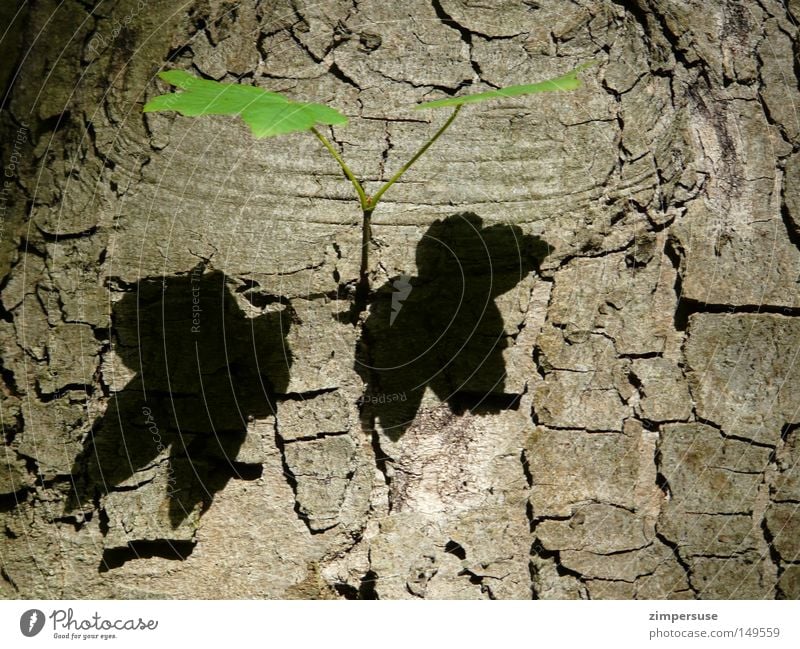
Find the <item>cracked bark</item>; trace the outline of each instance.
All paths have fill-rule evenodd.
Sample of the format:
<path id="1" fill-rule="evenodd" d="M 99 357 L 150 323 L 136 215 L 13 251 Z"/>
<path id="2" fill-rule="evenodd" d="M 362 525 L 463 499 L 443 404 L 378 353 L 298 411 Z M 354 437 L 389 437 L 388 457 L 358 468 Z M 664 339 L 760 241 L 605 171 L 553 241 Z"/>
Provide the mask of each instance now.
<path id="1" fill-rule="evenodd" d="M 273 2 L 202 0 L 180 9 L 120 0 L 96 10 L 77 0 L 49 0 L 21 10 L 0 55 L 2 157 L 5 173 L 0 244 L 0 405 L 4 450 L 0 464 L 0 597 L 607 598 L 800 598 L 797 355 L 800 344 L 800 176 L 796 17 L 779 3 L 648 0 L 514 3 L 495 9 L 460 0 Z M 312 136 L 253 143 L 234 121 L 140 114 L 141 102 L 158 92 L 151 78 L 163 61 L 217 79 L 242 81 L 335 105 L 354 119 L 329 135 L 370 193 L 415 152 L 435 124 L 412 106 L 423 99 L 552 77 L 591 57 L 601 61 L 582 91 L 469 110 L 390 192 L 373 215 L 368 284 L 374 287 L 416 272 L 415 250 L 433 220 L 472 211 L 488 225 L 511 223 L 550 246 L 541 267 L 495 300 L 506 336 L 504 393 L 488 395 L 493 412 L 455 410 L 428 392 L 407 432 L 397 440 L 385 436 L 363 407 L 364 384 L 354 368 L 364 322 L 349 320 L 361 281 L 359 212 L 352 190 Z M 170 464 L 168 450 L 133 468 L 127 479 L 73 503 L 89 469 L 76 463 L 110 404 L 136 374 L 120 356 L 113 305 L 146 277 L 185 278 L 198 263 L 226 274 L 232 298 L 248 319 L 284 311 L 292 372 L 276 393 L 274 413 L 249 419 L 244 443 L 224 457 L 232 477 L 174 525 L 163 514 Z M 4 29 L 17 13 L 11 2 L 0 10 Z"/>

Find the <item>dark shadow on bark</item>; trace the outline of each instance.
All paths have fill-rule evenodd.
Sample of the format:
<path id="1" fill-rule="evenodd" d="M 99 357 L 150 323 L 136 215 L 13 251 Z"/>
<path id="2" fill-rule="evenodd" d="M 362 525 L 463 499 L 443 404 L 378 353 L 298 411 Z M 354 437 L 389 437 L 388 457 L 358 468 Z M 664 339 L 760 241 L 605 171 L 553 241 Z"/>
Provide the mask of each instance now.
<path id="1" fill-rule="evenodd" d="M 259 468 L 234 461 L 246 435 L 248 420 L 274 414 L 274 394 L 284 392 L 288 383 L 291 358 L 285 339 L 291 321 L 286 308 L 250 318 L 239 308 L 223 272 L 204 273 L 200 265 L 188 275 L 143 279 L 113 307 L 113 346 L 119 359 L 136 374 L 121 391 L 112 394 L 106 413 L 95 423 L 92 433 L 72 470 L 77 490 L 69 507 L 83 504 L 116 489 L 128 489 L 149 479 L 147 470 L 156 461 L 167 461 L 168 483 L 165 492 L 171 524 L 176 527 L 200 504 L 203 512 L 230 478 L 252 479 L 260 474 Z"/>
<path id="2" fill-rule="evenodd" d="M 367 385 L 362 406 L 364 420 L 377 425 L 393 439 L 400 438 L 418 413 L 425 388 L 429 387 L 455 414 L 468 410 L 482 414 L 513 407 L 520 395 L 507 393 L 505 389 L 506 370 L 502 353 L 511 344 L 494 298 L 512 289 L 531 271 L 536 270 L 548 251 L 548 245 L 538 237 L 524 234 L 518 226 L 500 224 L 484 227 L 482 219 L 469 212 L 435 221 L 427 230 L 416 250 L 417 277 L 397 276 L 374 292 L 357 353 L 356 369 Z"/>

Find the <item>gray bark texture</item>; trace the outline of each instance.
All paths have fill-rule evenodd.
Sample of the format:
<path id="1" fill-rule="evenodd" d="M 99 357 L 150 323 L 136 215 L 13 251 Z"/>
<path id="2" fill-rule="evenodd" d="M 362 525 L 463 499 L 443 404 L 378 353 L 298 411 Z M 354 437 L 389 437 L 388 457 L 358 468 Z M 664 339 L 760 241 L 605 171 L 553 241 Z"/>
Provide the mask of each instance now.
<path id="1" fill-rule="evenodd" d="M 2 3 L 2 236 L 0 240 L 0 415 L 0 598 L 452 598 L 457 599 L 800 598 L 800 107 L 796 2 L 713 0 L 400 0 L 195 0 L 191 2 L 42 0 Z M 413 110 L 418 101 L 554 77 L 593 57 L 579 90 L 466 107 L 451 128 L 389 193 L 373 215 L 368 308 L 352 318 L 361 251 L 360 212 L 351 186 L 314 136 L 303 133 L 256 142 L 238 119 L 141 112 L 144 102 L 168 89 L 154 75 L 167 67 L 284 92 L 293 99 L 331 103 L 352 121 L 327 133 L 372 193 L 447 119 L 447 112 Z M 454 301 L 480 310 L 466 353 L 443 346 L 412 372 L 377 379 L 368 362 L 418 348 L 440 309 Z M 494 272 L 472 265 L 476 238 L 500 265 Z M 380 319 L 403 286 L 412 289 L 391 327 Z M 471 355 L 483 350 L 491 367 L 467 376 Z M 411 376 L 415 395 L 374 387 L 402 385 Z M 448 274 L 443 245 L 464 273 Z M 546 248 L 533 265 L 524 247 Z"/>

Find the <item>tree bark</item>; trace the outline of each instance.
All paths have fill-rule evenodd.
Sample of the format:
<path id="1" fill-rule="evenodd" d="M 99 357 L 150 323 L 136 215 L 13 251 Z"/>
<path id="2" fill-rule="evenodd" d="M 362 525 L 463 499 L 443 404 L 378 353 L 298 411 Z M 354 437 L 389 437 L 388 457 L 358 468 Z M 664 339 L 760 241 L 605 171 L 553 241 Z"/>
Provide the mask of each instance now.
<path id="1" fill-rule="evenodd" d="M 183 5 L 136 0 L 102 2 L 41 0 L 3 4 L 0 78 L 4 86 L 0 258 L 0 402 L 5 460 L 0 463 L 0 596 L 7 598 L 755 598 L 800 597 L 800 362 L 800 182 L 796 2 L 667 0 L 504 1 L 480 7 L 466 0 L 197 1 Z M 418 101 L 554 77 L 594 58 L 581 89 L 465 108 L 452 127 L 386 195 L 372 217 L 368 310 L 352 318 L 360 276 L 362 214 L 350 184 L 312 133 L 255 141 L 241 122 L 225 117 L 192 118 L 141 111 L 144 101 L 165 90 L 154 74 L 167 67 L 284 92 L 293 99 L 330 103 L 352 119 L 328 134 L 371 194 L 448 118 L 446 113 L 413 110 Z M 425 343 L 423 364 L 392 378 L 374 366 L 425 342 L 449 308 L 470 328 L 461 345 Z"/>

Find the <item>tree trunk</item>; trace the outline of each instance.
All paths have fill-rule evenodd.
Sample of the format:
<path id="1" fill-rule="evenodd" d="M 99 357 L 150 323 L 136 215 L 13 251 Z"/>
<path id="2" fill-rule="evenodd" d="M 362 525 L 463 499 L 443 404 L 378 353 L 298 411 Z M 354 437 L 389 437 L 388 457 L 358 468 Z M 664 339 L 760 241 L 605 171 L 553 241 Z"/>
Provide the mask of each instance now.
<path id="1" fill-rule="evenodd" d="M 2 115 L 1 400 L 5 460 L 0 467 L 0 595 L 7 598 L 206 597 L 253 598 L 794 598 L 800 596 L 800 362 L 800 182 L 796 2 L 667 0 L 504 1 L 480 7 L 466 0 L 324 0 L 200 0 L 181 7 L 144 0 L 39 2 L 4 3 L 1 76 L 6 92 Z M 413 110 L 418 101 L 554 77 L 594 58 L 581 89 L 466 107 L 452 127 L 386 195 L 372 217 L 369 295 L 354 309 L 361 256 L 360 211 L 351 186 L 311 133 L 255 141 L 238 119 L 141 112 L 144 101 L 167 89 L 154 76 L 163 67 L 270 88 L 299 100 L 330 103 L 352 119 L 329 134 L 371 194 L 448 118 L 446 113 Z"/>

